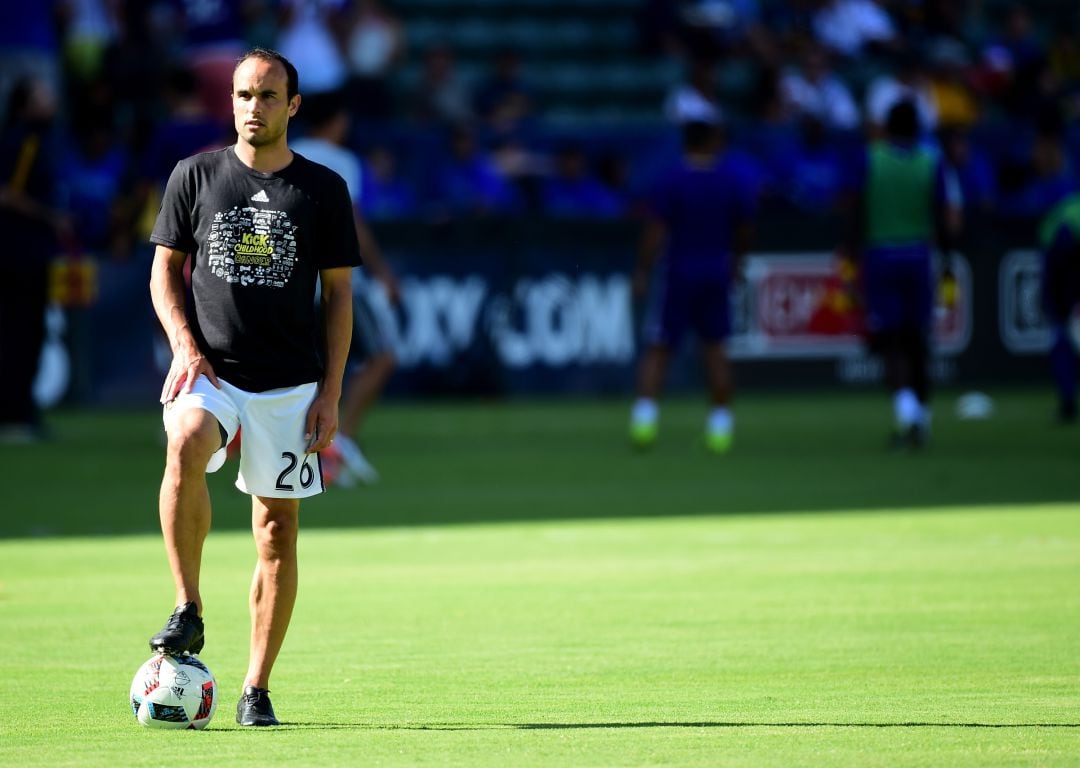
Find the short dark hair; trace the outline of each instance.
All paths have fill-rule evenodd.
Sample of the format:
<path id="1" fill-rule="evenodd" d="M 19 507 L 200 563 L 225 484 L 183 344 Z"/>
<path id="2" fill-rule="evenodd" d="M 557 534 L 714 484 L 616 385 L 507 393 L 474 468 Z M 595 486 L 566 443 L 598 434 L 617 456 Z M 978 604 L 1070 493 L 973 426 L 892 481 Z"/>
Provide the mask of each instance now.
<path id="1" fill-rule="evenodd" d="M 234 72 L 247 60 L 251 58 L 257 58 L 269 62 L 279 62 L 285 70 L 287 75 L 287 98 L 290 100 L 299 93 L 299 80 L 298 73 L 295 67 L 286 57 L 274 50 L 262 47 L 255 47 L 244 53 L 237 61 Z"/>
<path id="2" fill-rule="evenodd" d="M 343 113 L 347 112 L 343 95 L 340 91 L 316 93 L 305 98 L 303 104 L 303 110 L 304 120 L 309 127 L 317 129 L 326 125 Z"/>
<path id="3" fill-rule="evenodd" d="M 702 152 L 715 149 L 721 137 L 721 128 L 718 123 L 704 120 L 691 120 L 682 125 L 682 141 L 684 150 L 691 152 Z"/>
<path id="4" fill-rule="evenodd" d="M 910 141 L 916 140 L 919 134 L 919 119 L 917 110 L 914 103 L 908 99 L 902 99 L 892 106 L 888 113 L 885 126 L 887 134 L 892 138 Z"/>

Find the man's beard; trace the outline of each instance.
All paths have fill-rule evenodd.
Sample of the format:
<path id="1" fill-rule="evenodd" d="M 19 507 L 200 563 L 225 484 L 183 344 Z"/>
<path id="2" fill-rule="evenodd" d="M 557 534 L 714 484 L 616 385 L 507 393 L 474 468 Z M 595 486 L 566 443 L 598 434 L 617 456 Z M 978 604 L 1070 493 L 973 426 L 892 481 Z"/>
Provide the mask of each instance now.
<path id="1" fill-rule="evenodd" d="M 267 131 L 253 133 L 246 138 L 246 142 L 253 147 L 259 148 L 273 144 L 279 141 L 285 133 L 285 129 L 284 128 L 274 133 Z"/>

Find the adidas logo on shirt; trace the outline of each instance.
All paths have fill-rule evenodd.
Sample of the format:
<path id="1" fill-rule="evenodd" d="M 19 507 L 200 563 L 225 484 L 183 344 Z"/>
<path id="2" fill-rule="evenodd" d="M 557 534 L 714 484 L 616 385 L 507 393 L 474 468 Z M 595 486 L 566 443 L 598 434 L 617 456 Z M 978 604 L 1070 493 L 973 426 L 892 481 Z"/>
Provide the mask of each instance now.
<path id="1" fill-rule="evenodd" d="M 265 190 L 261 190 L 250 198 L 251 200 L 256 202 L 269 203 L 270 202 Z"/>

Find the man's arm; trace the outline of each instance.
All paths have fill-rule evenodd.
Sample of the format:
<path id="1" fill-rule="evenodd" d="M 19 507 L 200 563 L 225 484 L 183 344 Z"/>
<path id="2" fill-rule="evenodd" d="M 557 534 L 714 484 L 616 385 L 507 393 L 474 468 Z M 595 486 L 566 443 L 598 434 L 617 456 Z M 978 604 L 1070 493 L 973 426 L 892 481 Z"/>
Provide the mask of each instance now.
<path id="1" fill-rule="evenodd" d="M 338 413 L 344 372 L 351 341 L 352 325 L 352 299 L 351 266 L 320 270 L 322 290 L 321 298 L 325 328 L 326 347 L 324 358 L 324 377 L 319 386 L 319 391 L 309 409 L 305 429 L 305 440 L 311 453 L 326 449 L 330 444 L 338 428 Z"/>
<path id="2" fill-rule="evenodd" d="M 171 402 L 178 394 L 189 392 L 199 375 L 205 375 L 216 387 L 220 387 L 212 367 L 199 348 L 190 329 L 185 308 L 185 285 L 183 269 L 188 254 L 165 246 L 157 245 L 151 271 L 150 292 L 155 311 L 168 339 L 173 356 L 172 364 L 164 382 L 160 400 L 163 403 Z"/>
<path id="3" fill-rule="evenodd" d="M 377 280 L 382 284 L 391 302 L 397 304 L 400 298 L 400 290 L 396 277 L 383 257 L 380 249 L 374 237 L 364 219 L 354 207 L 354 224 L 365 268 Z"/>
<path id="4" fill-rule="evenodd" d="M 935 179 L 934 201 L 933 205 L 935 232 L 938 247 L 943 254 L 949 254 L 955 247 L 963 226 L 963 196 L 961 186 L 955 171 L 942 162 L 938 167 Z"/>
<path id="5" fill-rule="evenodd" d="M 650 214 L 646 219 L 639 243 L 637 262 L 632 281 L 632 288 L 635 295 L 641 297 L 646 293 L 652 270 L 659 259 L 665 242 L 667 238 L 667 228 L 662 220 Z"/>

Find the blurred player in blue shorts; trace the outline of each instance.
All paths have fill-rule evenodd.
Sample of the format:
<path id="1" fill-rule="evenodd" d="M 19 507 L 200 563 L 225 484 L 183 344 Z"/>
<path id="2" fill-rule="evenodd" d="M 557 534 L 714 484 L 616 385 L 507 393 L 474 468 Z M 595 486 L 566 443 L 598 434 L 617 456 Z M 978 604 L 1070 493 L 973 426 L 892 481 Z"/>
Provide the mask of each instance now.
<path id="1" fill-rule="evenodd" d="M 1043 297 L 1044 309 L 1053 334 L 1050 355 L 1051 365 L 1058 392 L 1059 404 L 1059 419 L 1065 423 L 1075 422 L 1077 415 L 1077 378 L 1076 355 L 1069 333 L 1069 320 L 1080 301 L 1080 191 L 1066 197 L 1044 219 L 1040 232 L 1040 240 L 1043 252 Z"/>
<path id="2" fill-rule="evenodd" d="M 886 383 L 893 395 L 894 424 L 893 443 L 896 447 L 921 447 L 927 438 L 930 424 L 930 338 L 935 300 L 932 252 L 935 241 L 943 254 L 949 254 L 951 237 L 959 230 L 961 203 L 959 186 L 937 151 L 920 143 L 917 111 L 910 101 L 899 101 L 888 113 L 883 140 L 871 142 L 857 176 L 858 206 L 852 256 L 861 259 L 870 349 L 884 358 Z"/>
<path id="3" fill-rule="evenodd" d="M 670 356 L 691 328 L 700 340 L 712 407 L 707 420 L 705 435 L 707 448 L 719 454 L 730 450 L 733 443 L 732 382 L 725 344 L 730 332 L 730 292 L 739 261 L 748 246 L 757 197 L 749 172 L 732 156 L 723 152 L 723 131 L 718 124 L 695 120 L 683 127 L 683 159 L 661 177 L 652 199 L 650 214 L 642 238 L 634 281 L 635 294 L 644 296 L 655 265 L 660 262 L 658 285 L 654 285 L 645 320 L 644 334 L 645 352 L 639 368 L 638 391 L 631 415 L 630 436 L 633 445 L 646 448 L 656 441 L 659 429 L 659 398 Z"/>
<path id="4" fill-rule="evenodd" d="M 331 451 L 335 449 L 340 453 L 343 469 L 334 476 L 334 484 L 349 487 L 359 481 L 367 486 L 376 483 L 380 476 L 358 445 L 358 435 L 365 416 L 385 386 L 397 363 L 389 338 L 368 298 L 371 282 L 364 273 L 369 271 L 382 287 L 391 303 L 399 301 L 399 286 L 395 275 L 383 257 L 380 248 L 361 214 L 362 168 L 359 158 L 347 145 L 350 128 L 350 117 L 340 93 L 313 95 L 305 104 L 308 134 L 290 144 L 294 151 L 333 170 L 344 179 L 353 203 L 354 224 L 366 270 L 353 273 L 353 331 L 346 380 L 341 400 L 340 428 Z"/>

